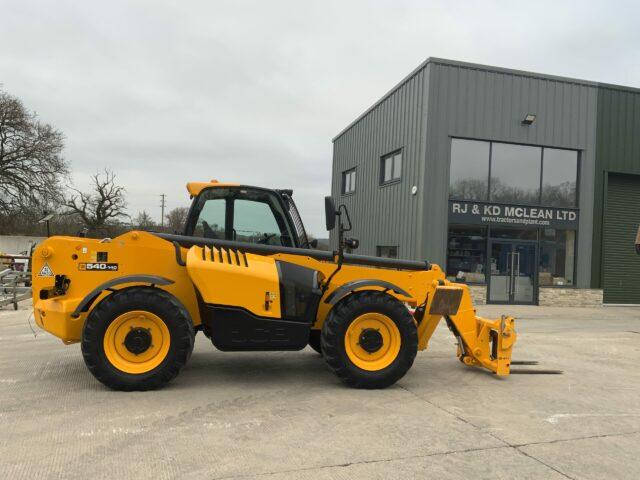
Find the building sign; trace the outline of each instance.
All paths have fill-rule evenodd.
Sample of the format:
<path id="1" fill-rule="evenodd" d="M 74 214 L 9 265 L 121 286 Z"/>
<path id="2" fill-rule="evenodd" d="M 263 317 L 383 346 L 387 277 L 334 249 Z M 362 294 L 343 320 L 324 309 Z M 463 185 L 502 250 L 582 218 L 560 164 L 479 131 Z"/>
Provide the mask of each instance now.
<path id="1" fill-rule="evenodd" d="M 465 201 L 453 201 L 449 202 L 449 223 L 456 224 L 492 225 L 514 226 L 534 228 L 578 229 L 578 209 L 547 207 L 527 206 Z"/>

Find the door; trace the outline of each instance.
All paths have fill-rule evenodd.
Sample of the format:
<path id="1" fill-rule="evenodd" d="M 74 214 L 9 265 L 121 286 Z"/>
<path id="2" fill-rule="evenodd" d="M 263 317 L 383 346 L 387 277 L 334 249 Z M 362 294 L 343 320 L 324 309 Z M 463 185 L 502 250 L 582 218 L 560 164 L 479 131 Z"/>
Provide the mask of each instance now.
<path id="1" fill-rule="evenodd" d="M 491 251 L 489 276 L 488 299 L 489 303 L 534 304 L 536 297 L 536 243 L 494 241 L 491 244 Z"/>
<path id="2" fill-rule="evenodd" d="M 626 175 L 609 173 L 604 218 L 603 243 L 603 277 L 604 303 L 611 304 L 640 304 L 640 255 L 636 254 L 634 247 L 636 233 L 640 222 L 640 175 Z"/>

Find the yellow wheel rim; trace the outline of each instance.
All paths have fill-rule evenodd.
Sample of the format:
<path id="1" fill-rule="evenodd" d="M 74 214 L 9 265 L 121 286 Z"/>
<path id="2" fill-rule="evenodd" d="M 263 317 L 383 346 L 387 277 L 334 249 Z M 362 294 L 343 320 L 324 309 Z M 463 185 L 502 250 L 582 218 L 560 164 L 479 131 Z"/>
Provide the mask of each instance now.
<path id="1" fill-rule="evenodd" d="M 160 365 L 167 355 L 170 345 L 170 332 L 164 321 L 156 315 L 147 311 L 130 311 L 119 316 L 111 322 L 105 333 L 103 343 L 104 350 L 107 360 L 117 369 L 129 374 L 140 374 L 148 372 Z"/>
<path id="2" fill-rule="evenodd" d="M 391 318 L 380 313 L 366 313 L 354 319 L 348 328 L 345 337 L 345 349 L 348 357 L 352 363 L 363 370 L 372 371 L 382 370 L 391 364 L 398 356 L 401 345 L 401 336 L 398 328 Z M 378 345 L 381 339 L 381 346 L 372 352 L 372 346 L 361 343 L 364 335 L 373 334 Z"/>

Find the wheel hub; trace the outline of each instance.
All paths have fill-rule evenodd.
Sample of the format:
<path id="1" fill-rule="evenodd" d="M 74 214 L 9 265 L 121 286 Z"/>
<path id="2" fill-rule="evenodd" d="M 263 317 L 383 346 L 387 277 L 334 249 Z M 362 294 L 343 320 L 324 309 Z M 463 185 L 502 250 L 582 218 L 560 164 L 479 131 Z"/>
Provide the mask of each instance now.
<path id="1" fill-rule="evenodd" d="M 373 353 L 379 350 L 383 345 L 383 338 L 379 330 L 372 328 L 364 328 L 359 337 L 359 343 L 360 347 L 368 353 Z"/>
<path id="2" fill-rule="evenodd" d="M 137 327 L 130 330 L 125 337 L 124 341 L 124 345 L 128 351 L 136 355 L 143 353 L 151 347 L 152 338 L 149 329 Z"/>

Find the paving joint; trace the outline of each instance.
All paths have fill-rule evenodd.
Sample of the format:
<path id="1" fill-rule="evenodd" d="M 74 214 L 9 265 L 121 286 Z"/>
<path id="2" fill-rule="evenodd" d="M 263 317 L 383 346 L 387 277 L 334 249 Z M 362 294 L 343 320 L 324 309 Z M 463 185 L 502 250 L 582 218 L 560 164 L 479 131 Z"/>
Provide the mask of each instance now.
<path id="1" fill-rule="evenodd" d="M 519 449 L 519 446 L 512 444 L 493 433 L 485 430 L 459 415 L 452 412 L 415 393 L 403 386 L 399 385 L 399 387 L 421 400 L 434 407 L 450 415 L 475 429 L 481 433 L 486 434 L 502 443 L 505 446 L 501 448 L 509 448 L 531 459 L 563 476 L 572 480 L 576 480 L 574 478 L 554 467 L 546 463 L 532 455 L 525 452 Z"/>
<path id="2" fill-rule="evenodd" d="M 266 472 L 217 477 L 210 477 L 210 480 L 231 480 L 245 478 L 248 476 L 257 477 L 280 474 L 294 473 L 308 471 L 319 470 L 331 468 L 344 468 L 352 466 L 382 463 L 386 463 L 396 461 L 444 456 L 484 451 L 497 450 L 507 448 L 511 448 L 507 445 L 498 446 L 477 448 L 463 449 L 432 453 L 420 455 L 402 456 L 384 459 L 366 460 L 336 464 L 329 464 L 325 465 L 304 467 L 295 469 L 272 471 Z"/>

